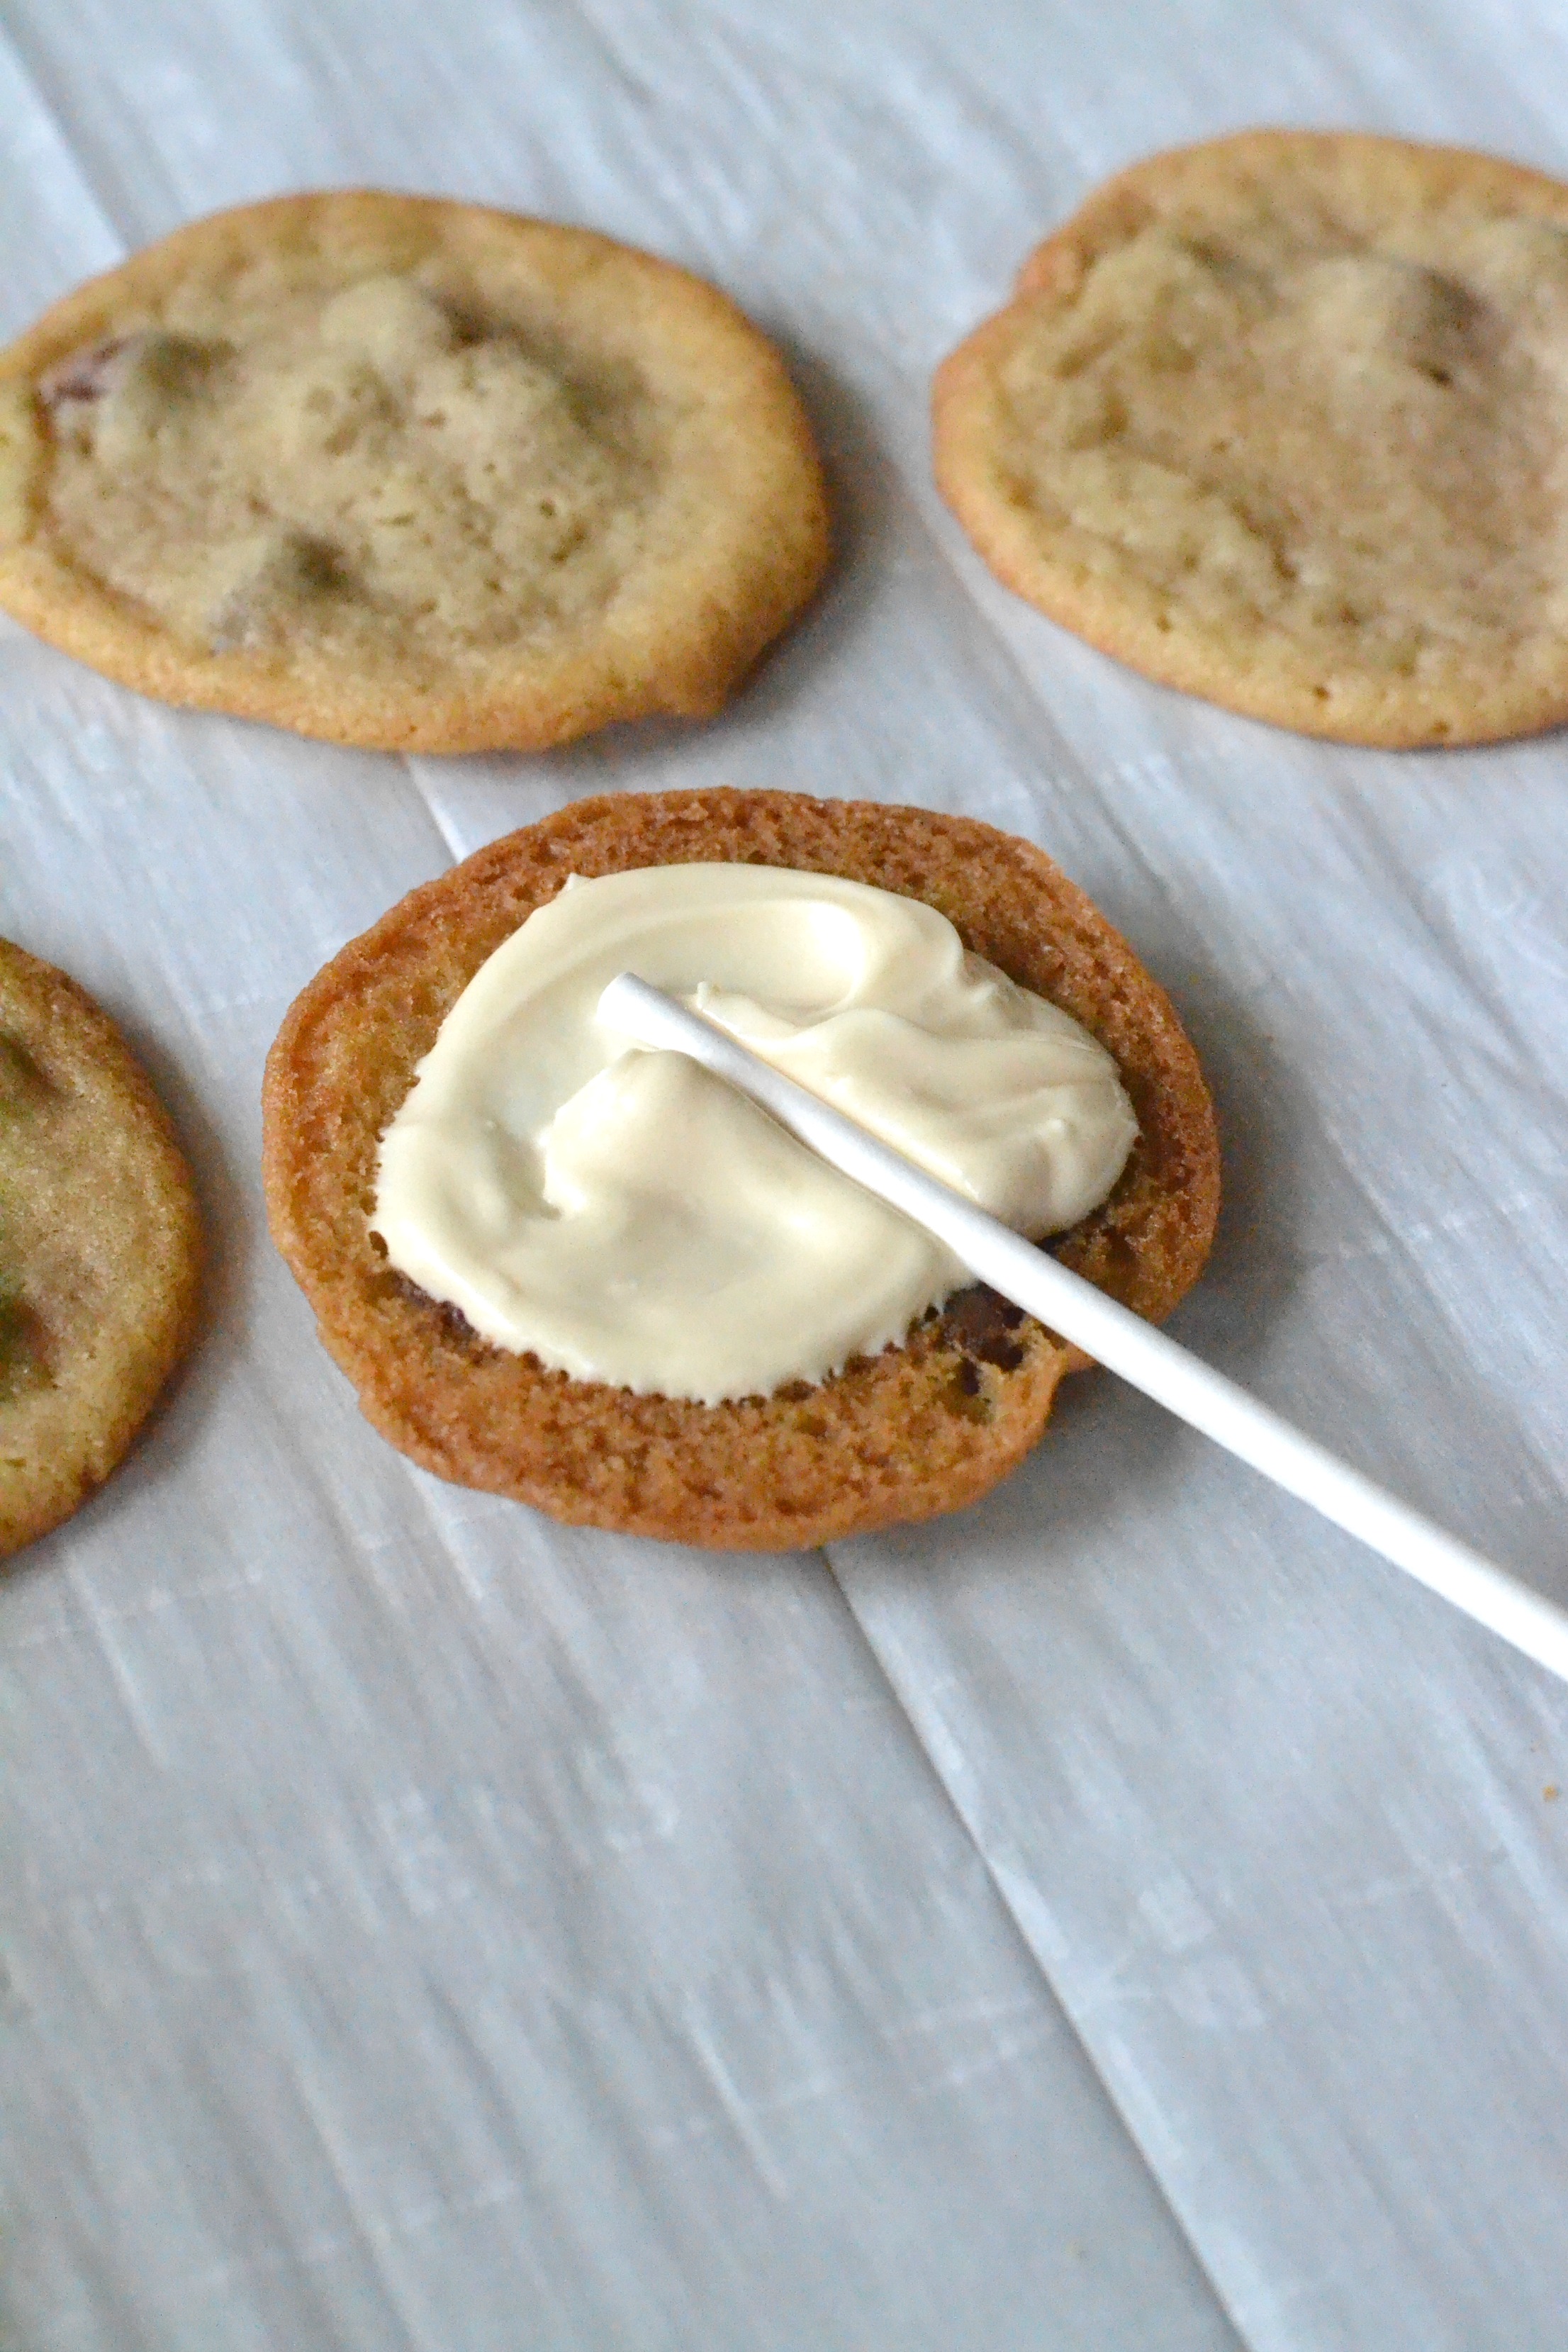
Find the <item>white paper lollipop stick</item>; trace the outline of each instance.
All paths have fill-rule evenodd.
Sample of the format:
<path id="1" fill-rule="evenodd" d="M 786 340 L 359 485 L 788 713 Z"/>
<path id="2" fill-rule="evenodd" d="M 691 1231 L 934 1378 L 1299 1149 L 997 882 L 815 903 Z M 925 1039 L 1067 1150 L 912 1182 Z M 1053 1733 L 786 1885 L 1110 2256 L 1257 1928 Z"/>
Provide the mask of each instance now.
<path id="1" fill-rule="evenodd" d="M 601 1021 L 641 1045 L 684 1053 L 747 1095 L 830 1163 L 934 1234 L 974 1274 L 1053 1329 L 1560 1677 L 1568 1682 L 1568 1614 L 1377 1486 L 1229 1380 L 752 1053 L 725 1032 L 631 974 L 622 974 L 604 990 L 598 1007 Z"/>

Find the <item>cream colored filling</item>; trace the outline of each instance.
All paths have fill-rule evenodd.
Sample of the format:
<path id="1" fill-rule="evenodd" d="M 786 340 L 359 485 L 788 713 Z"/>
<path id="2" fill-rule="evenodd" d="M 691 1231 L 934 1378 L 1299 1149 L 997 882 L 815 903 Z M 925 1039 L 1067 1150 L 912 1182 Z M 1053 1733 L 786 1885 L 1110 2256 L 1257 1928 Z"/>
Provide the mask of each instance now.
<path id="1" fill-rule="evenodd" d="M 951 923 L 922 903 L 834 877 L 702 863 L 572 880 L 488 961 L 452 1009 L 382 1144 L 374 1222 L 395 1265 L 495 1343 L 578 1378 L 710 1402 L 827 1377 L 854 1356 L 876 1353 L 970 1277 L 935 1241 L 819 1160 L 733 1090 L 679 1055 L 629 1048 L 595 1018 L 599 993 L 624 969 L 690 1002 L 775 1065 L 1021 1232 L 1037 1237 L 1070 1226 L 1108 1197 L 1138 1131 L 1112 1059 L 1072 1018 L 964 950 Z"/>

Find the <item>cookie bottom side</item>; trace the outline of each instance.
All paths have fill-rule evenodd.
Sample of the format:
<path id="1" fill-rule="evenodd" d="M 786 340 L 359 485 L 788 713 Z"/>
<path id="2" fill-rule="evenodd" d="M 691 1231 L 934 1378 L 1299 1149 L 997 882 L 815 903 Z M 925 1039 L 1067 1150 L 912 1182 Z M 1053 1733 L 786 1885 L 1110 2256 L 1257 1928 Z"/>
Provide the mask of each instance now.
<path id="1" fill-rule="evenodd" d="M 1059 1380 L 1086 1360 L 990 1292 L 966 1290 L 892 1348 L 820 1384 L 710 1406 L 586 1383 L 490 1347 L 387 1265 L 370 1232 L 378 1141 L 447 1012 L 487 956 L 567 877 L 709 859 L 833 872 L 927 901 L 952 920 L 967 946 L 1078 1017 L 1118 1059 L 1142 1137 L 1110 1201 L 1052 1246 L 1064 1261 L 1154 1320 L 1168 1313 L 1202 1269 L 1218 1211 L 1218 1160 L 1212 1109 L 1196 1060 L 1168 1001 L 1112 929 L 1037 848 L 979 823 L 922 812 L 759 791 L 605 795 L 505 838 L 406 898 L 318 974 L 289 1012 L 268 1061 L 265 1098 L 267 1202 L 274 1236 L 315 1310 L 322 1340 L 357 1388 L 366 1417 L 400 1449 L 437 1475 L 531 1504 L 563 1520 L 724 1549 L 791 1549 L 959 1507 L 983 1495 L 1023 1458 L 1043 1431 Z"/>

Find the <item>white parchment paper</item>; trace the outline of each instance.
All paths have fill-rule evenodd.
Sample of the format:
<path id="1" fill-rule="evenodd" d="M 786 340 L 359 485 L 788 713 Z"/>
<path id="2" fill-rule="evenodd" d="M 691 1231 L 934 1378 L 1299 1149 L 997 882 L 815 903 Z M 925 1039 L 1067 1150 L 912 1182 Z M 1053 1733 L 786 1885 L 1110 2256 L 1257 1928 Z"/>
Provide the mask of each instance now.
<path id="1" fill-rule="evenodd" d="M 762 6 L 759 0 L 8 0 L 0 16 L 4 328 L 189 215 L 289 187 L 359 182 L 462 194 L 603 226 L 715 276 L 787 349 L 833 467 L 842 560 L 819 606 L 717 725 L 617 730 L 550 759 L 402 763 L 151 706 L 0 630 L 0 931 L 67 966 L 122 1020 L 161 1084 L 200 1171 L 215 1248 L 208 1336 L 149 1437 L 100 1497 L 0 1586 L 0 2016 L 9 2150 L 0 2254 L 0 2342 L 81 2352 L 660 2347 L 1556 2352 L 1568 2336 L 1568 1694 L 1106 1379 L 1079 1381 L 1031 1465 L 978 1509 L 931 1528 L 789 1560 L 733 1561 L 575 1533 L 416 1474 L 363 1425 L 265 1236 L 257 1172 L 259 1063 L 289 997 L 343 940 L 450 859 L 584 792 L 721 780 L 901 799 L 976 814 L 1042 841 L 1124 929 L 1178 999 L 1221 1100 L 1229 1193 L 1218 1256 L 1179 1335 L 1544 1590 L 1567 1598 L 1568 767 L 1562 741 L 1402 758 L 1309 744 L 1142 686 L 1007 598 L 973 559 L 928 488 L 929 370 L 1097 177 L 1146 150 L 1255 121 L 1358 124 L 1475 143 L 1568 172 L 1568 21 L 1545 0 L 1207 0 Z"/>

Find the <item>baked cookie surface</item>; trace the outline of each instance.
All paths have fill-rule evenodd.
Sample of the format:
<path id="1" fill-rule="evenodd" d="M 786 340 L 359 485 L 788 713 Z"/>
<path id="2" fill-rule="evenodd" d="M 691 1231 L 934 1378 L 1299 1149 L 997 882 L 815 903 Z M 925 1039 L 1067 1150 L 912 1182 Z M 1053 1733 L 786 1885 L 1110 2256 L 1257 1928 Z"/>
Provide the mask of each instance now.
<path id="1" fill-rule="evenodd" d="M 1488 740 L 1545 728 L 1568 716 L 1568 185 L 1489 157 L 1372 136 L 1259 131 L 1154 157 L 1114 178 L 1027 260 L 1010 304 L 951 354 L 935 379 L 935 465 L 942 491 L 997 575 L 1051 617 L 1146 675 L 1265 720 L 1348 741 L 1399 746 Z"/>
<path id="2" fill-rule="evenodd" d="M 114 1024 L 63 973 L 0 940 L 0 1558 L 66 1519 L 118 1464 L 195 1330 L 202 1252 L 190 1175 L 164 1113 Z"/>
<path id="3" fill-rule="evenodd" d="M 825 491 L 809 428 L 776 351 L 721 293 L 689 273 L 591 232 L 441 200 L 353 192 L 283 198 L 198 220 L 68 297 L 0 358 L 0 604 L 46 638 L 127 685 L 172 701 L 228 710 L 346 744 L 427 751 L 540 747 L 647 713 L 711 714 L 817 585 L 827 554 Z"/>
<path id="4" fill-rule="evenodd" d="M 528 1502 L 563 1520 L 720 1549 L 788 1549 L 958 1507 L 989 1490 L 1041 1435 L 1061 1376 L 1086 1360 L 980 1286 L 960 1293 L 893 1348 L 820 1383 L 710 1406 L 579 1381 L 491 1346 L 391 1268 L 370 1230 L 379 1140 L 449 1009 L 482 963 L 567 877 L 708 860 L 833 873 L 926 901 L 952 920 L 967 947 L 1072 1013 L 1114 1055 L 1142 1136 L 1109 1202 L 1051 1246 L 1062 1259 L 1152 1319 L 1169 1313 L 1205 1264 L 1218 1207 L 1218 1160 L 1212 1108 L 1197 1062 L 1166 997 L 1088 899 L 1033 845 L 981 824 L 919 810 L 711 789 L 590 799 L 497 842 L 406 898 L 318 974 L 291 1008 L 268 1060 L 264 1174 L 271 1230 L 372 1423 L 416 1462 L 446 1477 Z"/>

